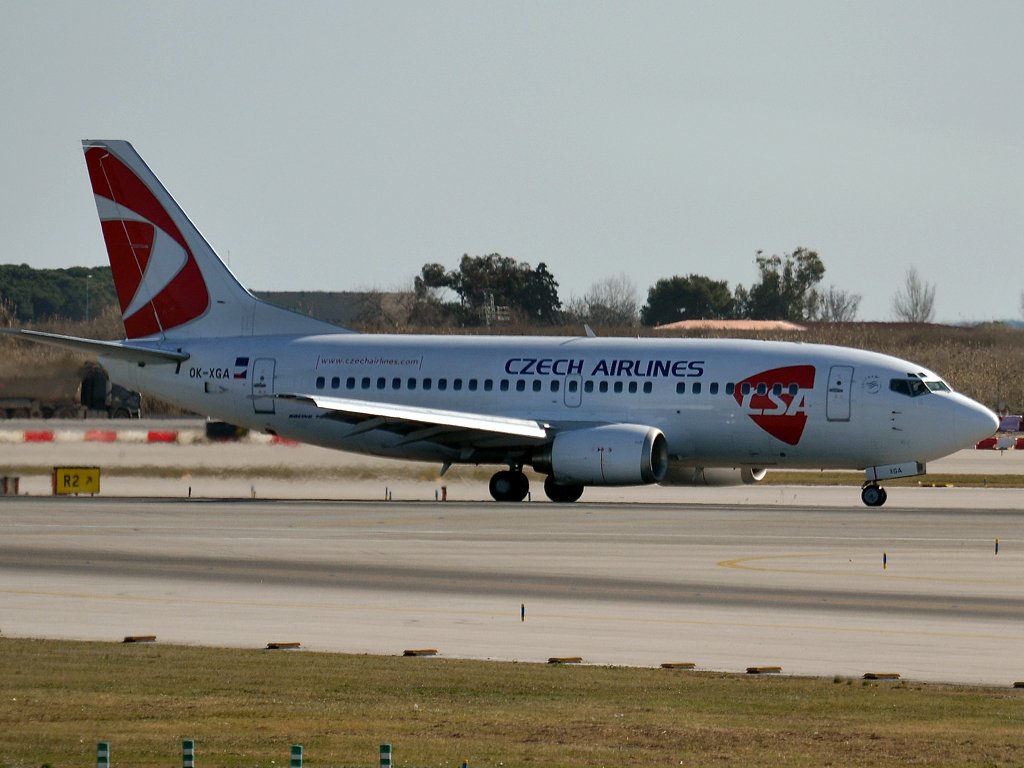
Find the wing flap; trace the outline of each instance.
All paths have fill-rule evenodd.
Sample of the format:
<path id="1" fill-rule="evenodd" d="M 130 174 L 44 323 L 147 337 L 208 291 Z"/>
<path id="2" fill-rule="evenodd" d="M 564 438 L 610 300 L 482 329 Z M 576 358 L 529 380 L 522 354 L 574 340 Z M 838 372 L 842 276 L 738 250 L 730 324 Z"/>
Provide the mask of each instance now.
<path id="1" fill-rule="evenodd" d="M 384 425 L 385 421 L 404 423 L 408 425 L 426 425 L 536 439 L 545 439 L 548 434 L 546 427 L 533 420 L 411 406 L 316 395 L 296 394 L 276 394 L 277 399 L 314 405 L 319 408 L 341 414 L 382 419 L 380 425 Z"/>

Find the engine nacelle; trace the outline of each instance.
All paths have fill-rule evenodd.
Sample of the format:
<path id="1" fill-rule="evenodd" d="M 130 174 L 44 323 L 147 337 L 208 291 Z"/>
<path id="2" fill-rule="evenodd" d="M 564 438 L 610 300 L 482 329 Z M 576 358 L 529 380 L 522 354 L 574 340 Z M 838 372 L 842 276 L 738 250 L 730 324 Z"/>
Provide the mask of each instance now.
<path id="1" fill-rule="evenodd" d="M 558 433 L 551 445 L 535 451 L 532 463 L 535 470 L 542 473 L 553 475 L 558 483 L 577 485 L 636 485 L 656 483 L 664 477 L 668 467 L 667 441 L 662 431 L 649 426 L 630 424 L 615 424 Z"/>
<path id="2" fill-rule="evenodd" d="M 705 468 L 673 462 L 669 464 L 665 477 L 658 483 L 664 486 L 725 486 L 758 483 L 765 477 L 767 470 L 762 468 L 739 467 L 735 468 Z"/>

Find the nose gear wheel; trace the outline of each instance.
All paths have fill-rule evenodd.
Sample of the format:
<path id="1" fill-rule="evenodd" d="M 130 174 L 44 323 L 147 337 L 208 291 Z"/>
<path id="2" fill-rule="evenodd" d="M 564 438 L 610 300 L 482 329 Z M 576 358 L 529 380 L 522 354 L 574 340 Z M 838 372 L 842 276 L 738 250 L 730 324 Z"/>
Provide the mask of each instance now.
<path id="1" fill-rule="evenodd" d="M 861 494 L 862 500 L 867 506 L 874 507 L 880 507 L 885 504 L 887 497 L 885 489 L 875 484 L 869 484 L 864 487 Z"/>

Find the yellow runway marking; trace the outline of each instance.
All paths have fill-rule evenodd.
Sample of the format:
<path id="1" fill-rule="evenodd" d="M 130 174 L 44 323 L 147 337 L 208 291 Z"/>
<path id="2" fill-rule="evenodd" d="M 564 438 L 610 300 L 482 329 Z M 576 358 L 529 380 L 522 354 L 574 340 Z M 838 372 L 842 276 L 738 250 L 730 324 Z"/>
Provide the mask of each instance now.
<path id="1" fill-rule="evenodd" d="M 854 576 L 878 579 L 920 581 L 963 584 L 980 584 L 1014 586 L 1024 586 L 1024 582 L 1014 581 L 948 578 L 923 576 L 916 576 L 895 574 L 890 571 L 879 573 L 848 572 L 839 570 L 826 571 L 822 570 L 764 567 L 752 566 L 747 563 L 769 560 L 777 560 L 801 558 L 828 557 L 828 555 L 818 554 L 783 555 L 752 557 L 719 561 L 716 565 L 723 567 L 743 570 L 784 573 L 832 576 Z"/>

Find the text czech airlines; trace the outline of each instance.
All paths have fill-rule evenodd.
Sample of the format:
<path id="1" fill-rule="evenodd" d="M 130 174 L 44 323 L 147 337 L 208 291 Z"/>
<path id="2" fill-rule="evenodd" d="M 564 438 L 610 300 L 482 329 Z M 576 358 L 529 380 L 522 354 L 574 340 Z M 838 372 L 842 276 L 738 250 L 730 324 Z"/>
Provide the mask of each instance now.
<path id="1" fill-rule="evenodd" d="M 592 376 L 653 378 L 658 377 L 701 377 L 704 372 L 705 361 L 667 360 L 606 360 L 602 359 L 595 364 L 589 375 Z M 511 375 L 582 375 L 584 371 L 585 359 L 521 358 L 510 358 L 505 365 L 505 372 Z"/>

